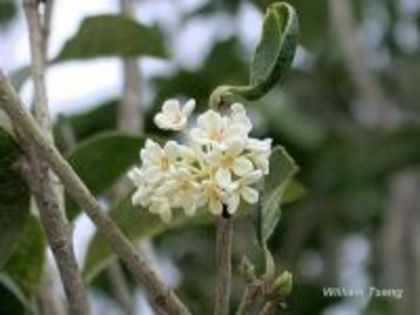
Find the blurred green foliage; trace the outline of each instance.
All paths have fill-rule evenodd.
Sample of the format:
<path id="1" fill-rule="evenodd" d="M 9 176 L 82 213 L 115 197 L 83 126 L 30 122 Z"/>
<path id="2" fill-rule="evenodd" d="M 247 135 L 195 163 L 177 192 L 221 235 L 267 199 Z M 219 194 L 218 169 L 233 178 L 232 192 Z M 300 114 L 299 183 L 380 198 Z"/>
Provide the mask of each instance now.
<path id="1" fill-rule="evenodd" d="M 17 167 L 21 152 L 13 137 L 9 134 L 0 126 L 0 229 L 2 233 L 0 240 L 0 267 L 3 267 L 14 250 L 17 241 L 25 226 L 25 221 L 28 216 L 30 208 L 29 203 L 29 192 Z"/>
<path id="2" fill-rule="evenodd" d="M 6 25 L 11 22 L 16 15 L 17 11 L 17 9 L 16 4 L 12 1 L 1 1 L 0 4 L 0 26 Z"/>

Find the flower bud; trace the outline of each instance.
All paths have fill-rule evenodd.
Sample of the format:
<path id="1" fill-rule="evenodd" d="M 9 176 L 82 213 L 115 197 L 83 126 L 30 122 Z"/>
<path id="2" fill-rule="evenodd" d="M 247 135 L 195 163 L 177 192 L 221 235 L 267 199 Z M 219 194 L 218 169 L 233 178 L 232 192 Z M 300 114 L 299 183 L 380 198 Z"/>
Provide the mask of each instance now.
<path id="1" fill-rule="evenodd" d="M 288 295 L 291 293 L 293 285 L 293 276 L 290 272 L 286 271 L 285 270 L 282 274 L 275 279 L 274 284 L 275 289 L 282 295 Z"/>

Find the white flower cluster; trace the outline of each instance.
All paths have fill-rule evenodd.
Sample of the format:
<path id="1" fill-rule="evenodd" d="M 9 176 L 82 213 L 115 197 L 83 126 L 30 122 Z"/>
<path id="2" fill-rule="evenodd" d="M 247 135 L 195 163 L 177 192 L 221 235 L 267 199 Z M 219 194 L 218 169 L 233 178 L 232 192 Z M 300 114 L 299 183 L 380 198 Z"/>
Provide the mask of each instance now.
<path id="1" fill-rule="evenodd" d="M 162 129 L 169 130 L 184 131 L 187 139 L 186 144 L 169 141 L 162 147 L 150 139 L 146 141 L 145 146 L 140 152 L 141 168 L 135 168 L 128 174 L 137 188 L 132 198 L 133 204 L 148 208 L 150 212 L 160 215 L 163 221 L 170 222 L 172 215 L 172 209 L 183 209 L 187 215 L 193 216 L 198 208 L 206 208 L 215 215 L 220 215 L 225 207 L 229 214 L 233 214 L 238 209 L 241 199 L 251 204 L 256 203 L 260 197 L 255 187 L 256 183 L 269 172 L 269 158 L 271 151 L 271 139 L 259 140 L 249 136 L 252 125 L 242 104 L 236 103 L 232 105 L 228 115 L 222 115 L 215 111 L 209 110 L 198 116 L 196 126 L 190 129 L 186 129 L 187 121 L 195 106 L 195 100 L 190 100 L 183 107 L 177 100 L 168 100 L 163 104 L 162 111 L 155 116 L 155 124 Z"/>

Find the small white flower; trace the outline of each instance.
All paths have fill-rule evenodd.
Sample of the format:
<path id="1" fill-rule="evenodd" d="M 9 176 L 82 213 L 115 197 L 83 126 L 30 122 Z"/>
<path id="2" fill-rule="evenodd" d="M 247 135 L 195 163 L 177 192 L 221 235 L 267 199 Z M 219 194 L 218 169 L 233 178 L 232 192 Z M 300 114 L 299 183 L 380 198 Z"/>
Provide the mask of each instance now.
<path id="1" fill-rule="evenodd" d="M 254 204 L 258 201 L 259 195 L 258 191 L 250 186 L 257 183 L 261 179 L 263 175 L 259 169 L 255 171 L 251 172 L 236 181 L 229 186 L 228 190 L 229 196 L 227 204 L 228 206 L 227 210 L 231 215 L 238 209 L 240 202 L 240 197 L 242 197 L 246 202 L 250 204 Z"/>
<path id="2" fill-rule="evenodd" d="M 209 155 L 209 160 L 212 165 L 217 169 L 215 176 L 217 182 L 221 187 L 225 187 L 231 183 L 232 177 L 232 173 L 238 176 L 242 176 L 250 172 L 253 168 L 253 164 L 247 157 L 242 154 L 245 148 L 245 141 L 238 137 L 230 139 L 226 142 L 224 146 L 215 146 L 213 150 Z"/>
<path id="3" fill-rule="evenodd" d="M 181 108 L 179 101 L 174 99 L 165 101 L 162 107 L 162 111 L 155 115 L 154 121 L 157 126 L 162 129 L 167 130 L 173 130 L 178 131 L 183 129 L 186 127 L 188 119 L 195 107 L 195 100 L 191 99 Z"/>
<path id="4" fill-rule="evenodd" d="M 246 136 L 244 132 L 245 128 L 241 124 L 240 122 L 235 123 L 231 121 L 230 117 L 223 117 L 218 113 L 212 110 L 208 110 L 203 114 L 200 115 L 197 120 L 197 127 L 192 130 L 191 133 L 193 140 L 200 144 L 220 144 L 225 142 L 235 137 L 242 136 Z"/>
<path id="5" fill-rule="evenodd" d="M 187 169 L 183 168 L 176 171 L 173 175 L 171 179 L 167 184 L 167 193 L 169 193 L 173 207 L 178 208 L 182 208 L 186 215 L 190 216 L 194 215 L 197 209 L 204 204 L 200 200 L 201 193 L 201 189 L 200 185 L 193 176 Z"/>
<path id="6" fill-rule="evenodd" d="M 133 205 L 140 205 L 144 207 L 146 207 L 149 203 L 150 202 L 148 197 L 150 196 L 151 190 L 145 179 L 144 173 L 142 169 L 137 168 L 133 168 L 128 174 L 129 177 L 135 186 L 136 186 L 136 190 L 132 197 L 132 201 Z"/>
<path id="7" fill-rule="evenodd" d="M 250 153 L 248 155 L 249 159 L 254 163 L 256 168 L 262 171 L 263 174 L 266 175 L 269 173 L 269 160 L 271 153 L 272 139 L 267 139 L 261 140 L 252 138 L 248 138 L 247 149 Z"/>
<path id="8" fill-rule="evenodd" d="M 136 167 L 133 168 L 133 169 L 129 171 L 128 176 L 133 183 L 137 186 L 143 186 L 146 184 L 144 178 L 145 180 L 142 170 Z"/>
<path id="9" fill-rule="evenodd" d="M 173 141 L 168 141 L 162 149 L 159 144 L 149 139 L 146 142 L 144 149 L 141 150 L 140 155 L 143 163 L 144 175 L 148 181 L 152 182 L 156 182 L 161 180 L 170 170 L 174 168 L 174 164 L 178 156 L 178 145 Z"/>
<path id="10" fill-rule="evenodd" d="M 213 180 L 205 180 L 202 184 L 203 193 L 202 198 L 203 198 L 202 202 L 207 203 L 210 212 L 215 215 L 221 215 L 223 210 L 223 206 L 226 200 L 226 195 L 222 188 Z"/>
<path id="11" fill-rule="evenodd" d="M 235 124 L 239 124 L 243 129 L 243 133 L 244 133 L 248 134 L 251 130 L 252 128 L 252 124 L 250 120 L 247 115 L 246 111 L 243 105 L 239 103 L 234 103 L 231 107 L 231 112 L 230 116 L 233 123 Z"/>

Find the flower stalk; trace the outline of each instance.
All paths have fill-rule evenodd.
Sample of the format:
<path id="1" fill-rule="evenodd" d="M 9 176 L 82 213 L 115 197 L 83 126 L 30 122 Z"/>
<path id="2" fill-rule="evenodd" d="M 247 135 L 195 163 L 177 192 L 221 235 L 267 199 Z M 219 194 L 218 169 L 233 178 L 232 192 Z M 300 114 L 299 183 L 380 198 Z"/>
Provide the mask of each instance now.
<path id="1" fill-rule="evenodd" d="M 231 287 L 232 253 L 233 223 L 233 218 L 228 215 L 223 215 L 223 214 L 217 218 L 216 254 L 217 270 L 217 283 L 215 301 L 215 306 L 214 315 L 229 315 Z"/>

